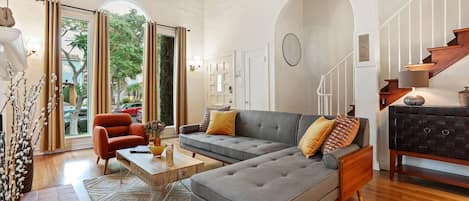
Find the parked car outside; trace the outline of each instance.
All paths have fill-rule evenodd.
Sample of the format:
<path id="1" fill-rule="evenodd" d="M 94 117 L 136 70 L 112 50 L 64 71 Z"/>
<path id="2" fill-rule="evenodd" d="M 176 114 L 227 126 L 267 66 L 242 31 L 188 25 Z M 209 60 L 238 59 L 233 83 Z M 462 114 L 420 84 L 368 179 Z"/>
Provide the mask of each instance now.
<path id="1" fill-rule="evenodd" d="M 82 107 L 79 114 L 78 127 L 78 132 L 87 132 L 88 130 L 88 108 L 84 107 Z M 65 132 L 65 133 L 70 134 L 70 127 L 71 117 L 74 110 L 66 110 L 68 111 L 64 111 Z"/>
<path id="2" fill-rule="evenodd" d="M 137 114 L 136 119 L 138 123 L 142 123 L 143 119 L 142 121 L 143 117 L 143 113 L 142 110 L 138 110 Z"/>
<path id="3" fill-rule="evenodd" d="M 131 115 L 132 116 L 137 116 L 137 112 L 142 109 L 142 103 L 127 103 L 122 105 L 121 105 L 120 109 L 117 109 L 113 112 L 122 113 L 126 113 Z"/>

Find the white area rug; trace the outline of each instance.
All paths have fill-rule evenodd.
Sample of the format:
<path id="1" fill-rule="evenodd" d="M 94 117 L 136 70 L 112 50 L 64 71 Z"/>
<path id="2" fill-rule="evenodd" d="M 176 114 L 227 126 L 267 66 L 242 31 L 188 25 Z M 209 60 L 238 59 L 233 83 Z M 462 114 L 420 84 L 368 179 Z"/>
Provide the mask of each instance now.
<path id="1" fill-rule="evenodd" d="M 120 174 L 107 175 L 95 178 L 84 181 L 84 185 L 89 195 L 91 200 L 96 201 L 147 201 L 151 199 L 151 190 L 149 186 L 134 175 L 130 174 L 123 179 L 123 184 L 120 184 Z M 175 182 L 173 189 L 168 196 L 166 200 L 169 201 L 190 201 L 191 193 L 179 182 Z M 190 187 L 190 180 L 187 179 L 182 182 L 188 187 Z M 159 194 L 159 192 L 154 192 Z"/>

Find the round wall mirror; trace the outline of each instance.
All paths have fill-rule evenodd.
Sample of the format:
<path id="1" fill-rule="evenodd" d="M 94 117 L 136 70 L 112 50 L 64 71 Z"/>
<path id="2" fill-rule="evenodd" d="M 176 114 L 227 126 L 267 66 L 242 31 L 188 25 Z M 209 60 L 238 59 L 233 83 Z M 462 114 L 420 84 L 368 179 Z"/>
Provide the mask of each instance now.
<path id="1" fill-rule="evenodd" d="M 283 56 L 287 64 L 293 67 L 298 65 L 300 61 L 302 56 L 302 52 L 300 40 L 299 40 L 298 36 L 292 33 L 289 33 L 284 36 L 282 46 Z"/>

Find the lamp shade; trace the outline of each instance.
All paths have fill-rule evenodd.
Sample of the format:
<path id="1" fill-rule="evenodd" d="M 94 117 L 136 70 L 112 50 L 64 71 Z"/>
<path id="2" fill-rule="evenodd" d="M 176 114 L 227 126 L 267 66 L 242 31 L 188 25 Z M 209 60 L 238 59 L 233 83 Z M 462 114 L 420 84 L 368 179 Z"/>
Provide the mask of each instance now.
<path id="1" fill-rule="evenodd" d="M 427 87 L 429 86 L 429 72 L 425 71 L 401 71 L 399 77 L 399 88 L 410 88 L 414 87 L 418 88 Z"/>

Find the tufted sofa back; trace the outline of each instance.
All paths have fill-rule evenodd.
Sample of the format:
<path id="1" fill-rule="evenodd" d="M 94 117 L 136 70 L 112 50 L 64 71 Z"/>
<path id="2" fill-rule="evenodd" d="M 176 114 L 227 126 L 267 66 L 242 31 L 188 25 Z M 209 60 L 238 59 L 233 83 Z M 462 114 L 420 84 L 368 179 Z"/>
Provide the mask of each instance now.
<path id="1" fill-rule="evenodd" d="M 369 143 L 369 129 L 368 120 L 363 118 L 360 118 L 360 127 L 358 133 L 353 142 L 354 143 L 362 147 L 367 146 Z M 298 130 L 296 137 L 296 143 L 297 145 L 308 128 L 317 118 L 322 117 L 318 115 L 302 115 L 299 121 Z M 328 116 L 325 118 L 329 119 L 333 119 L 336 117 L 332 116 Z"/>
<path id="2" fill-rule="evenodd" d="M 237 136 L 242 136 L 275 141 L 293 145 L 296 143 L 296 135 L 300 118 L 301 115 L 297 114 L 277 112 L 265 111 L 247 111 L 239 110 L 236 120 L 236 127 L 235 131 Z"/>
<path id="3" fill-rule="evenodd" d="M 249 111 L 239 110 L 236 119 L 236 136 L 242 136 L 275 141 L 293 145 L 297 145 L 308 128 L 316 119 L 320 117 L 319 115 L 305 115 L 289 113 L 266 111 Z M 362 147 L 369 145 L 369 129 L 368 120 L 360 117 L 360 126 L 358 134 L 353 143 L 357 144 Z M 331 119 L 336 118 L 333 116 L 329 116 L 325 118 Z"/>
<path id="4" fill-rule="evenodd" d="M 115 137 L 127 135 L 129 134 L 129 127 L 131 123 L 132 125 L 132 120 L 130 115 L 125 113 L 121 113 L 117 114 L 99 114 L 95 116 L 93 128 L 97 126 L 99 126 L 103 127 L 107 130 L 109 137 Z"/>

